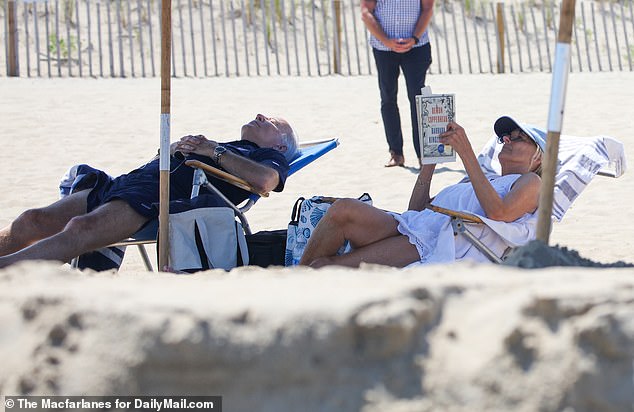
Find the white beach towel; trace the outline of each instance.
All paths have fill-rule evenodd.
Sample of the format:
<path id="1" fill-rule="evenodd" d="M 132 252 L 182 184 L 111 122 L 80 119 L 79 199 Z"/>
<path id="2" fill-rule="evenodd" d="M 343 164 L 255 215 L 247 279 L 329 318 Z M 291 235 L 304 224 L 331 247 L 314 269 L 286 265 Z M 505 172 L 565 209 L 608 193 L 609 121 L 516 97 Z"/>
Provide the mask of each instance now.
<path id="1" fill-rule="evenodd" d="M 554 200 L 552 216 L 556 221 L 561 221 L 564 215 L 573 202 L 581 193 L 597 173 L 603 173 L 615 177 L 621 176 L 627 168 L 623 144 L 614 138 L 605 136 L 581 137 L 562 135 L 560 139 L 558 171 L 556 175 L 554 193 Z M 488 176 L 501 174 L 500 165 L 497 157 L 502 145 L 497 143 L 497 138 L 493 137 L 485 146 L 479 155 L 478 160 L 486 175 Z"/>

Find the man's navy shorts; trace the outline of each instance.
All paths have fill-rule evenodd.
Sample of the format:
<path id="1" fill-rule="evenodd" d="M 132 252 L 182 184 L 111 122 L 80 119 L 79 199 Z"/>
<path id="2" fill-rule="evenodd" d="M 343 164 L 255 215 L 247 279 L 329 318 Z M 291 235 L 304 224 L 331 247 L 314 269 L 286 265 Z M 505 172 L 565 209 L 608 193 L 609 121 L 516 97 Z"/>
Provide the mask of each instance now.
<path id="1" fill-rule="evenodd" d="M 154 218 L 158 216 L 158 208 L 156 207 L 159 197 L 159 186 L 157 177 L 150 173 L 135 172 L 129 174 L 123 175 L 113 179 L 106 175 L 106 177 L 99 176 L 97 183 L 88 196 L 87 201 L 87 212 L 90 212 L 100 206 L 113 200 L 118 199 L 123 200 L 131 206 L 136 212 L 149 219 Z"/>

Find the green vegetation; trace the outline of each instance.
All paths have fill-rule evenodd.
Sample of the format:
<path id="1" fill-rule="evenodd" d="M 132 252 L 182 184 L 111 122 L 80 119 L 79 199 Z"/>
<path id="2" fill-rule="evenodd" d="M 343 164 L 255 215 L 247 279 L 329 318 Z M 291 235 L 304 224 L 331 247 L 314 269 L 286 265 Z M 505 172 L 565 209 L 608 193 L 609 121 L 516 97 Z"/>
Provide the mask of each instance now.
<path id="1" fill-rule="evenodd" d="M 245 0 L 244 4 L 247 14 L 247 21 L 251 24 L 253 20 L 257 20 L 256 15 L 258 9 L 264 9 L 265 17 L 266 22 L 267 26 L 272 23 L 274 24 L 273 19 L 271 16 L 271 5 L 270 0 L 254 0 L 254 10 L 253 12 L 254 16 L 250 16 L 249 0 Z M 284 14 L 282 9 L 282 5 L 281 0 L 273 0 L 274 17 L 277 22 L 281 22 L 283 18 Z"/>
<path id="2" fill-rule="evenodd" d="M 274 6 L 275 12 L 277 19 L 278 22 L 281 22 L 283 18 L 283 12 L 281 6 L 281 0 L 274 0 Z"/>
<path id="3" fill-rule="evenodd" d="M 269 45 L 272 45 L 273 43 L 273 38 L 271 25 L 269 20 L 267 18 L 266 23 L 266 40 Z"/>
<path id="4" fill-rule="evenodd" d="M 546 24 L 546 26 L 552 28 L 553 26 L 554 21 L 554 17 L 552 13 L 552 9 L 550 0 L 544 0 L 543 6 L 545 14 Z"/>
<path id="5" fill-rule="evenodd" d="M 523 11 L 521 10 L 520 10 L 517 15 L 518 20 L 518 24 L 522 32 L 526 32 L 526 17 Z"/>
<path id="6" fill-rule="evenodd" d="M 76 40 L 74 36 L 70 36 L 69 45 L 64 39 L 60 39 L 54 34 L 50 34 L 48 41 L 48 49 L 52 55 L 56 55 L 59 47 L 60 58 L 68 59 L 71 52 L 77 51 L 77 45 Z"/>
<path id="7" fill-rule="evenodd" d="M 476 8 L 475 0 L 465 0 L 464 5 L 465 11 L 465 15 L 468 16 L 473 16 L 475 12 L 475 6 Z"/>

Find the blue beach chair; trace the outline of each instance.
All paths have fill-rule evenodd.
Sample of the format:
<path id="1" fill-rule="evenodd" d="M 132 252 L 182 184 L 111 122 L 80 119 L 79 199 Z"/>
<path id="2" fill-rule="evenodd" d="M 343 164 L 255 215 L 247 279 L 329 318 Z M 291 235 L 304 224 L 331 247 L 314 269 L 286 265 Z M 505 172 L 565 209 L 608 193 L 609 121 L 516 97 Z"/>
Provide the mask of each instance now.
<path id="1" fill-rule="evenodd" d="M 202 185 L 219 195 L 234 211 L 241 222 L 246 235 L 251 235 L 251 230 L 245 214 L 261 197 L 268 197 L 268 193 L 256 193 L 247 182 L 230 174 L 198 161 L 186 161 L 187 165 L 196 168 L 192 191 L 192 198 L 197 196 Z M 289 177 L 332 150 L 340 144 L 338 138 L 330 138 L 323 140 L 318 140 L 300 143 L 299 154 L 290 164 Z M 158 219 L 154 219 L 147 224 L 132 237 L 108 246 L 112 248 L 136 245 L 146 268 L 150 271 L 154 270 L 144 244 L 157 243 Z M 235 205 L 230 201 L 208 181 L 205 173 L 212 174 L 216 177 L 248 191 L 252 193 L 242 205 Z"/>

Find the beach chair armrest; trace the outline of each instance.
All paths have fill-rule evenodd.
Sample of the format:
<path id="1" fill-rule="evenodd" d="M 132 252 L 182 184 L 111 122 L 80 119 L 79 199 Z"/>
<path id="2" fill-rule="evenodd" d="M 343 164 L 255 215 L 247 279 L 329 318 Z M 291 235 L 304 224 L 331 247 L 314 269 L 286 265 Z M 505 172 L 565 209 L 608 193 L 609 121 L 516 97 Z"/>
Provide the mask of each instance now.
<path id="1" fill-rule="evenodd" d="M 188 160 L 184 162 L 188 166 L 195 168 L 199 168 L 213 175 L 217 178 L 233 185 L 237 187 L 250 192 L 258 195 L 262 197 L 268 197 L 270 193 L 266 192 L 259 192 L 254 188 L 245 180 L 197 160 Z"/>
<path id="2" fill-rule="evenodd" d="M 454 232 L 454 236 L 462 235 L 478 250 L 492 262 L 498 264 L 502 263 L 502 259 L 499 257 L 472 232 L 464 224 L 483 224 L 484 222 L 478 216 L 465 212 L 460 212 L 436 206 L 432 204 L 427 204 L 426 208 L 438 213 L 441 213 L 451 217 L 451 224 Z"/>
<path id="3" fill-rule="evenodd" d="M 462 212 L 456 211 L 433 205 L 434 204 L 427 204 L 426 208 L 438 213 L 441 213 L 451 217 L 461 218 L 464 221 L 468 223 L 483 223 L 483 221 L 477 216 L 466 212 Z"/>

